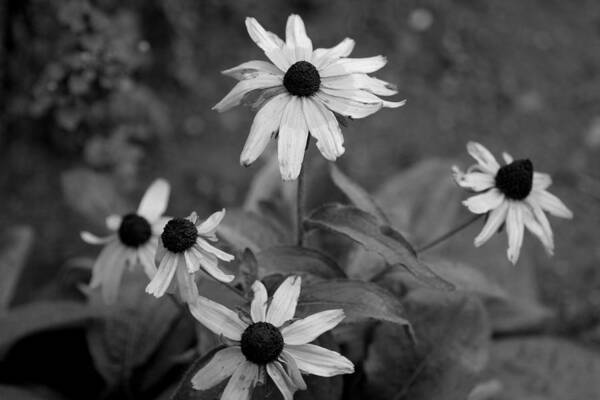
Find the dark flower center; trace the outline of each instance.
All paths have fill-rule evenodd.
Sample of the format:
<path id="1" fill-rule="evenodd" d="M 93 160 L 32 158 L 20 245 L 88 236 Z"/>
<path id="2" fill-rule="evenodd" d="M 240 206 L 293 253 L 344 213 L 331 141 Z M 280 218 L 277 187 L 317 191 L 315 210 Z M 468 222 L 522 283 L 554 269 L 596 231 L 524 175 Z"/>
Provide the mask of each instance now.
<path id="1" fill-rule="evenodd" d="M 507 198 L 514 200 L 524 200 L 530 193 L 532 188 L 533 178 L 533 166 L 530 160 L 526 159 L 519 160 L 516 160 L 509 164 L 501 167 L 498 171 L 495 180 L 495 184 L 498 189 L 502 191 Z"/>
<path id="2" fill-rule="evenodd" d="M 150 225 L 146 219 L 134 213 L 130 213 L 123 217 L 118 231 L 118 235 L 121 242 L 128 247 L 138 247 L 146 243 L 150 238 L 152 234 L 152 230 Z"/>
<path id="3" fill-rule="evenodd" d="M 247 360 L 256 364 L 263 365 L 276 360 L 284 348 L 284 342 L 283 337 L 278 328 L 267 322 L 258 322 L 248 326 L 243 333 L 241 339 L 241 350 Z"/>
<path id="4" fill-rule="evenodd" d="M 193 246 L 196 242 L 198 234 L 196 226 L 189 220 L 184 218 L 174 218 L 169 221 L 164 228 L 161 238 L 164 246 L 166 249 L 174 253 L 184 252 Z"/>
<path id="5" fill-rule="evenodd" d="M 320 76 L 315 66 L 308 62 L 304 61 L 298 61 L 291 66 L 286 72 L 283 80 L 283 84 L 290 94 L 298 96 L 310 96 L 318 91 L 321 83 Z"/>

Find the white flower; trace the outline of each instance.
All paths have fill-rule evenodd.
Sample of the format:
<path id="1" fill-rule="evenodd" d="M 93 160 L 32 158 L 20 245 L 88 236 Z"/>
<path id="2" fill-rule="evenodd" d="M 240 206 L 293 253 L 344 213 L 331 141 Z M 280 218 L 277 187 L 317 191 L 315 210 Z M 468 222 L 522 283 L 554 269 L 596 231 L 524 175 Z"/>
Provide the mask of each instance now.
<path id="1" fill-rule="evenodd" d="M 374 113 L 384 107 L 394 108 L 402 106 L 405 102 L 391 102 L 383 100 L 377 96 L 389 96 L 397 93 L 393 84 L 366 75 L 381 69 L 386 63 L 386 58 L 382 56 L 363 58 L 348 58 L 354 47 L 354 40 L 347 38 L 334 47 L 313 49 L 313 45 L 306 33 L 304 23 L 298 15 L 290 15 L 287 21 L 285 42 L 272 32 L 268 32 L 253 18 L 246 18 L 246 27 L 251 38 L 265 53 L 272 63 L 257 60 L 249 61 L 222 72 L 240 81 L 214 108 L 221 112 L 247 101 L 251 92 L 260 94 L 253 105 L 260 108 L 255 118 L 240 158 L 241 165 L 247 166 L 256 160 L 264 150 L 271 137 L 278 136 L 278 154 L 281 174 L 284 180 L 297 179 L 301 168 L 309 133 L 316 139 L 318 148 L 327 160 L 334 161 L 344 153 L 344 140 L 335 114 L 352 118 L 363 118 Z"/>
<path id="2" fill-rule="evenodd" d="M 170 190 L 168 182 L 162 179 L 157 179 L 147 190 L 142 199 L 136 212 L 122 216 L 112 215 L 106 219 L 106 225 L 113 233 L 105 238 L 98 237 L 88 232 L 81 232 L 81 236 L 84 241 L 91 244 L 101 244 L 105 246 L 99 255 L 93 267 L 90 287 L 95 288 L 101 286 L 104 301 L 111 304 L 116 300 L 122 276 L 126 266 L 132 267 L 141 264 L 150 280 L 154 275 L 156 271 L 154 263 L 154 257 L 157 247 L 158 236 L 161 232 L 167 219 L 162 216 L 167 207 Z"/>
<path id="3" fill-rule="evenodd" d="M 198 292 L 195 276 L 201 267 L 207 273 L 216 279 L 223 282 L 231 282 L 235 276 L 223 272 L 218 265 L 218 259 L 225 261 L 232 261 L 235 257 L 211 245 L 208 241 L 217 241 L 215 231 L 225 215 L 225 210 L 213 213 L 206 221 L 201 222 L 195 212 L 186 218 L 174 218 L 168 221 L 160 237 L 156 254 L 156 263 L 158 270 L 146 288 L 146 292 L 152 294 L 156 297 L 161 297 L 170 287 L 174 277 L 176 276 L 176 284 L 183 301 L 188 303 L 196 299 Z"/>
<path id="4" fill-rule="evenodd" d="M 468 153 L 479 163 L 470 167 L 465 174 L 456 167 L 453 167 L 455 181 L 462 187 L 467 188 L 479 193 L 462 202 L 470 211 L 477 214 L 489 213 L 486 223 L 474 242 L 475 246 L 481 246 L 506 222 L 508 241 L 507 257 L 515 265 L 519 257 L 525 227 L 539 238 L 549 254 L 553 254 L 554 246 L 553 233 L 544 211 L 558 217 L 572 219 L 572 212 L 555 196 L 545 190 L 553 183 L 549 174 L 534 172 L 532 162 L 527 159 L 514 160 L 508 153 L 502 153 L 506 165 L 500 166 L 492 154 L 479 143 L 469 142 L 467 146 Z"/>
<path id="5" fill-rule="evenodd" d="M 252 287 L 254 295 L 251 305 L 250 315 L 251 321 L 247 322 L 239 317 L 237 313 L 206 298 L 200 297 L 190 305 L 190 310 L 196 319 L 217 335 L 221 335 L 229 341 L 231 345 L 217 352 L 210 361 L 195 374 L 191 381 L 194 388 L 198 390 L 206 390 L 231 377 L 221 397 L 222 400 L 229 399 L 243 400 L 250 398 L 252 390 L 258 382 L 264 382 L 265 370 L 279 389 L 285 400 L 291 400 L 295 391 L 307 389 L 301 372 L 327 377 L 355 372 L 351 361 L 336 352 L 309 343 L 325 332 L 332 329 L 342 321 L 344 314 L 341 309 L 323 311 L 298 320 L 293 320 L 301 286 L 301 277 L 288 277 L 275 292 L 269 306 L 267 292 L 261 281 L 256 281 Z"/>

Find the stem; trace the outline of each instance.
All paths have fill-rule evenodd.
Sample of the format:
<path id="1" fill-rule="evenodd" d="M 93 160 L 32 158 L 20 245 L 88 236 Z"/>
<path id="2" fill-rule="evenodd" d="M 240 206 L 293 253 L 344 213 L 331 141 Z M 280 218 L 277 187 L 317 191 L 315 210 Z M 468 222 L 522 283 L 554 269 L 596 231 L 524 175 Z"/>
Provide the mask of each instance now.
<path id="1" fill-rule="evenodd" d="M 417 249 L 416 250 L 417 254 L 423 252 L 435 246 L 449 238 L 478 220 L 486 214 L 475 214 L 474 216 L 442 235 L 435 239 L 431 242 Z"/>
<path id="2" fill-rule="evenodd" d="M 247 300 L 245 296 L 239 291 L 233 287 L 224 282 L 221 281 L 212 276 L 210 273 L 205 274 L 209 276 L 218 283 L 227 288 L 245 301 Z"/>
<path id="3" fill-rule="evenodd" d="M 296 241 L 298 246 L 303 246 L 303 227 L 302 223 L 303 219 L 303 212 L 304 184 L 304 166 L 302 165 L 299 175 L 297 179 L 296 218 L 296 228 L 297 232 Z"/>

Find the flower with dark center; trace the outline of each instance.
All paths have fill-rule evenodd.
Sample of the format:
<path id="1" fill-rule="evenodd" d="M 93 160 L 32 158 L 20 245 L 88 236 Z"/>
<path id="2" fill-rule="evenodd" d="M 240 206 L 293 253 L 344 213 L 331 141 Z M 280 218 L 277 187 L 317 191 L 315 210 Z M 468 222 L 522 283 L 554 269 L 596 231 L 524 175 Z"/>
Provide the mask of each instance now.
<path id="1" fill-rule="evenodd" d="M 190 220 L 183 218 L 174 218 L 169 221 L 165 227 L 161 236 L 164 247 L 168 250 L 174 253 L 179 253 L 190 249 L 196 242 L 198 235 L 196 227 Z"/>
<path id="2" fill-rule="evenodd" d="M 283 84 L 290 94 L 298 96 L 310 96 L 316 93 L 319 89 L 321 81 L 318 70 L 311 63 L 304 61 L 298 61 L 291 66 L 284 75 Z"/>
<path id="3" fill-rule="evenodd" d="M 248 360 L 256 364 L 263 365 L 276 360 L 279 356 L 284 346 L 283 338 L 279 329 L 267 322 L 257 322 L 248 326 L 243 333 L 241 339 L 241 351 Z"/>
<path id="4" fill-rule="evenodd" d="M 488 215 L 485 225 L 474 241 L 475 246 L 480 246 L 486 242 L 505 224 L 508 237 L 507 257 L 513 264 L 517 263 L 522 245 L 525 227 L 532 233 L 539 238 L 548 253 L 552 254 L 554 249 L 553 234 L 545 212 L 564 218 L 572 218 L 572 213 L 558 198 L 547 191 L 552 181 L 549 175 L 534 171 L 532 162 L 527 159 L 514 160 L 508 153 L 502 154 L 506 165 L 501 166 L 493 155 L 479 143 L 469 142 L 467 146 L 468 152 L 478 162 L 463 173 L 458 167 L 453 167 L 455 181 L 462 187 L 478 193 L 462 202 L 472 213 Z"/>
<path id="5" fill-rule="evenodd" d="M 126 215 L 122 218 L 118 233 L 120 239 L 123 244 L 127 246 L 136 248 L 148 241 L 152 235 L 152 228 L 145 218 L 134 213 L 131 213 Z"/>

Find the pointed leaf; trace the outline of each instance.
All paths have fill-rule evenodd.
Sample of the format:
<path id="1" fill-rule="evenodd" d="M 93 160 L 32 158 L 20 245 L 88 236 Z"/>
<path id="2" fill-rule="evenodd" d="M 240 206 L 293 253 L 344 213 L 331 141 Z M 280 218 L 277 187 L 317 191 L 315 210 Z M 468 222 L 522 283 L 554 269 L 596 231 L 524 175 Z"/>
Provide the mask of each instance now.
<path id="1" fill-rule="evenodd" d="M 316 250 L 293 246 L 280 246 L 269 248 L 260 252 L 256 256 L 262 276 L 276 273 L 287 274 L 299 274 L 306 273 L 327 279 L 340 278 L 345 277 L 345 274 L 335 261 L 326 255 Z"/>
<path id="2" fill-rule="evenodd" d="M 226 215 L 222 222 L 217 229 L 218 235 L 238 250 L 242 251 L 247 248 L 256 253 L 263 249 L 274 246 L 284 244 L 287 236 L 286 232 L 281 231 L 278 227 L 265 218 L 253 212 L 238 210 L 228 210 Z"/>

